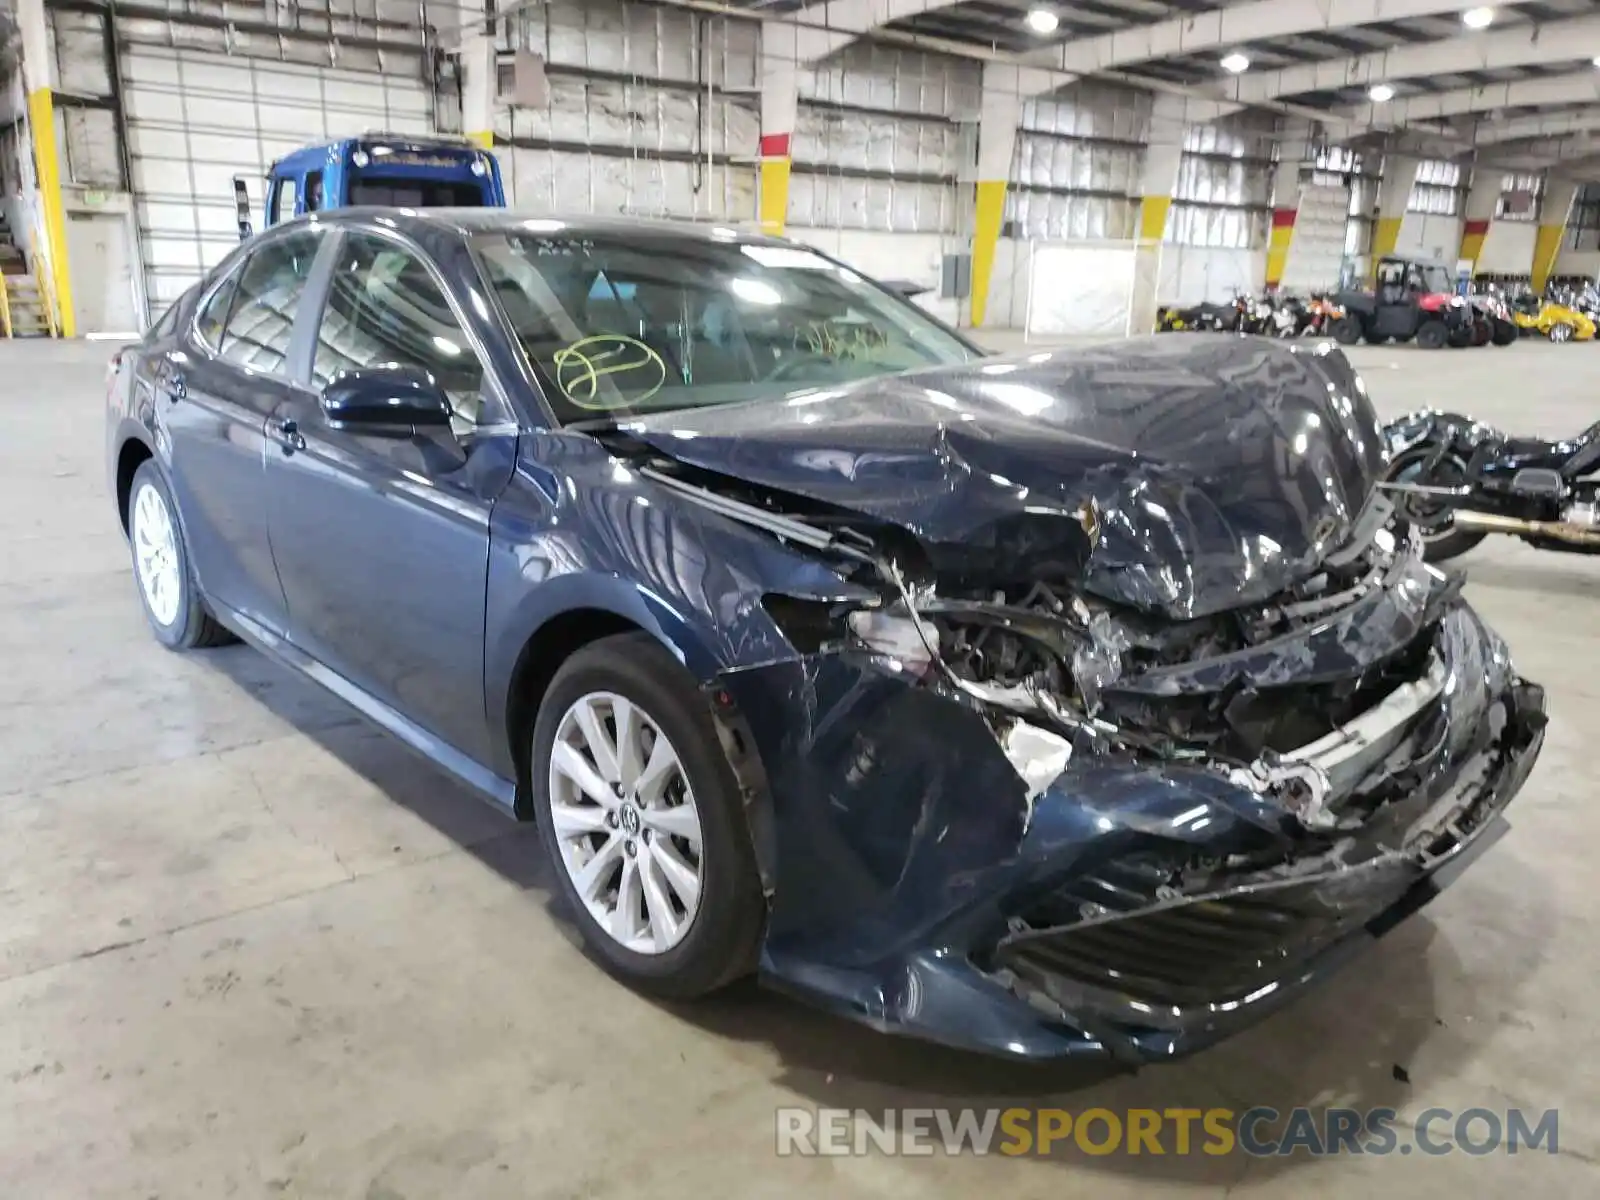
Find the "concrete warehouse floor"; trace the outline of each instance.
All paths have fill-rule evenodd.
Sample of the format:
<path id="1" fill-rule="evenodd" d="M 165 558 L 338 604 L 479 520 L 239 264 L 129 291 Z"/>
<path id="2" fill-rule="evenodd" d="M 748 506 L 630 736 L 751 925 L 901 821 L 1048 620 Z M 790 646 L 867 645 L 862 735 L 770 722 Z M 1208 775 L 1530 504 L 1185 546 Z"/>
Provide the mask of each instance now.
<path id="1" fill-rule="evenodd" d="M 1533 552 L 1503 539 L 1469 555 L 1470 595 L 1507 636 L 1524 672 L 1549 686 L 1553 718 L 1542 762 L 1511 814 L 1514 830 L 1437 902 L 1326 987 L 1222 1047 L 1175 1065 L 1111 1078 L 1078 1068 L 1026 1069 L 881 1037 L 746 987 L 699 1007 L 669 1011 L 617 987 L 581 956 L 552 914 L 536 841 L 321 693 L 245 647 L 178 657 L 147 635 L 101 468 L 104 345 L 12 342 L 0 350 L 0 670 L 0 1195 L 19 1198 L 338 1197 L 694 1197 L 738 1191 L 744 1197 L 1191 1196 L 1594 1196 L 1600 1188 L 1600 1039 L 1594 918 L 1600 823 L 1594 754 L 1600 729 L 1600 561 Z M 986 1105 L 1015 1103 L 1092 1107 L 1394 1106 L 1409 1120 L 1428 1107 L 1560 1108 L 1560 1154 L 1259 1160 L 1239 1156 L 777 1159 L 774 1108 L 785 1105 Z M 1599 416 L 1600 346 L 1528 344 L 1475 351 L 1356 350 L 1355 355 L 1386 414 L 1429 403 L 1459 407 L 1523 433 L 1569 434 Z"/>

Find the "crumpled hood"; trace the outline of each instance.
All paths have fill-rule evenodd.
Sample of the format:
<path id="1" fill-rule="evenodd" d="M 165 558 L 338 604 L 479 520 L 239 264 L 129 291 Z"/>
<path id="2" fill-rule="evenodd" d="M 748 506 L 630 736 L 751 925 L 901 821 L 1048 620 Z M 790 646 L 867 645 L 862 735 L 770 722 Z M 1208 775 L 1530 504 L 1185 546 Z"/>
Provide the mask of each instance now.
<path id="1" fill-rule="evenodd" d="M 1323 555 L 1346 539 L 1381 473 L 1383 446 L 1379 422 L 1358 378 L 1338 348 L 1226 336 L 1166 335 L 882 377 L 778 400 L 666 413 L 628 421 L 630 433 L 682 463 L 896 523 L 932 545 L 973 547 L 1029 561 L 1051 559 L 1050 548 L 1085 544 L 1078 512 L 1093 500 L 1099 527 L 1081 582 L 1090 593 L 1180 619 L 1205 615 L 1269 597 L 1315 572 Z"/>

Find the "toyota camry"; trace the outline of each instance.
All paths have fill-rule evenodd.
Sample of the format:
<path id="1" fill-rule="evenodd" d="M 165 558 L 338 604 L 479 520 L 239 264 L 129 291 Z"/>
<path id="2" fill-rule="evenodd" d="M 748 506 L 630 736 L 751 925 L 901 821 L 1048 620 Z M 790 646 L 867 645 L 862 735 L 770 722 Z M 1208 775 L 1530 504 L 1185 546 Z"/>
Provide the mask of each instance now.
<path id="1" fill-rule="evenodd" d="M 178 651 L 243 639 L 313 680 L 538 830 L 556 882 L 593 957 L 623 981 L 659 996 L 695 997 L 748 974 L 885 1030 L 1018 1057 L 1164 1058 L 1205 1046 L 1292 998 L 1417 908 L 1496 839 L 1542 744 L 1545 701 L 1382 494 L 1383 437 L 1361 382 L 1337 347 L 1233 337 L 1149 338 L 991 359 L 903 297 L 812 249 L 727 228 L 533 219 L 509 213 L 353 209 L 282 225 L 244 244 L 115 360 L 109 385 L 108 470 L 144 613 L 156 640 Z"/>

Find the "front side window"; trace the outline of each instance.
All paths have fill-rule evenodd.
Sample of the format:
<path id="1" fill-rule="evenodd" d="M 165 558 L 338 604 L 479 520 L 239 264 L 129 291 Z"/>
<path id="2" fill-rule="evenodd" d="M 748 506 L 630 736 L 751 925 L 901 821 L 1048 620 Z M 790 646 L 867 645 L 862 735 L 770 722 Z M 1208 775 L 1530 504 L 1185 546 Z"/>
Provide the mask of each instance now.
<path id="1" fill-rule="evenodd" d="M 519 232 L 477 238 L 474 249 L 521 349 L 563 423 L 766 398 L 883 374 L 967 361 L 978 353 L 909 303 L 834 262 L 800 247 L 681 237 L 651 239 Z"/>
<path id="2" fill-rule="evenodd" d="M 239 285 L 220 340 L 220 357 L 243 368 L 268 373 L 284 372 L 296 312 L 319 247 L 321 234 L 308 228 L 271 241 L 253 252 L 238 277 Z"/>
<path id="3" fill-rule="evenodd" d="M 278 180 L 274 188 L 271 217 L 274 223 L 291 219 L 295 215 L 296 197 L 296 180 L 292 177 L 285 177 Z"/>
<path id="4" fill-rule="evenodd" d="M 498 408 L 485 395 L 483 367 L 438 283 L 419 254 L 389 238 L 357 233 L 344 238 L 319 328 L 313 371 L 316 386 L 324 387 L 345 370 L 390 365 L 417 367 L 429 373 L 445 391 L 452 405 L 457 433 L 501 419 Z"/>

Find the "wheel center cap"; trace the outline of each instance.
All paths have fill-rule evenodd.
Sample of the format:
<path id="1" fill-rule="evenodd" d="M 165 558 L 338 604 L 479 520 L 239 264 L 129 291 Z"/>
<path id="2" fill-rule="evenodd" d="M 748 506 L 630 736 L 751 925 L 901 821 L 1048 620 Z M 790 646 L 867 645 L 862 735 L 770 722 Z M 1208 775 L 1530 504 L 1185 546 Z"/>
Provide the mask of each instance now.
<path id="1" fill-rule="evenodd" d="M 623 832 L 630 837 L 638 834 L 641 827 L 641 820 L 637 809 L 631 804 L 624 803 L 620 809 L 619 821 Z"/>

